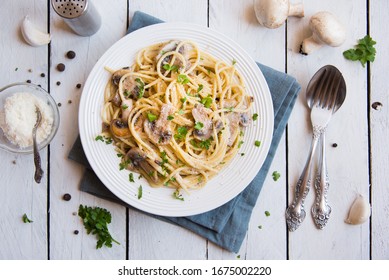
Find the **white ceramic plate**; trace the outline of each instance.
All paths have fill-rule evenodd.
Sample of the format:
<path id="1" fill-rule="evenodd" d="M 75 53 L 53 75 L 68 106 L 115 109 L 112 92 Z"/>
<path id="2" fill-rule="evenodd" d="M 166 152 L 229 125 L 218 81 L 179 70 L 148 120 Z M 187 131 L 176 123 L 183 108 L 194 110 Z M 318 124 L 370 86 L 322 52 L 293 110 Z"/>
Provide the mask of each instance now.
<path id="1" fill-rule="evenodd" d="M 200 26 L 189 24 L 162 23 L 140 29 L 124 37 L 116 43 L 101 57 L 92 70 L 85 84 L 80 103 L 79 116 L 79 125 L 82 144 L 88 160 L 94 171 L 107 188 L 119 198 L 132 206 L 149 213 L 166 216 L 185 216 L 199 214 L 213 209 L 227 202 L 243 191 L 255 176 L 261 167 L 267 155 L 271 143 L 273 130 L 273 108 L 271 96 L 266 82 L 259 68 L 246 52 L 235 42 L 223 35 L 211 29 Z M 135 183 L 129 182 L 129 172 L 125 170 L 119 171 L 119 164 L 120 160 L 115 153 L 113 145 L 107 145 L 94 139 L 101 133 L 101 119 L 100 114 L 103 103 L 103 92 L 110 75 L 104 70 L 104 66 L 116 69 L 132 65 L 139 50 L 144 47 L 172 39 L 182 40 L 186 39 L 194 41 L 200 49 L 209 53 L 219 59 L 229 62 L 236 61 L 236 67 L 245 79 L 248 93 L 254 97 L 254 105 L 251 112 L 259 114 L 258 120 L 254 122 L 245 130 L 244 143 L 238 152 L 246 155 L 237 155 L 230 164 L 211 180 L 200 190 L 192 191 L 190 195 L 184 194 L 185 200 L 181 201 L 172 197 L 173 190 L 165 187 L 157 188 L 150 187 L 145 179 L 139 179 L 135 175 Z M 138 188 L 142 185 L 143 193 L 142 198 L 138 199 Z M 260 148 L 253 145 L 256 140 L 262 141 Z"/>

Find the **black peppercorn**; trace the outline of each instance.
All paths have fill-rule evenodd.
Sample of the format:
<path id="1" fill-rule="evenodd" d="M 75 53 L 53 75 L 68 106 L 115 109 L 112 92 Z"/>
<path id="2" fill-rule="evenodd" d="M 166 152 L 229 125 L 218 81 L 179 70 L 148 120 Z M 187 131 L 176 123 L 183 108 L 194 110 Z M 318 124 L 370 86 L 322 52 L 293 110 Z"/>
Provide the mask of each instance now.
<path id="1" fill-rule="evenodd" d="M 65 65 L 63 63 L 59 63 L 57 66 L 57 70 L 61 72 L 63 72 L 65 69 Z"/>
<path id="2" fill-rule="evenodd" d="M 79 231 L 78 230 L 74 230 L 74 234 L 77 235 L 79 234 Z"/>
<path id="3" fill-rule="evenodd" d="M 58 81 L 56 82 L 57 86 L 61 85 L 61 83 L 62 82 Z"/>
<path id="4" fill-rule="evenodd" d="M 66 55 L 67 57 L 67 58 L 71 59 L 75 58 L 76 54 L 74 51 L 68 51 Z"/>
<path id="5" fill-rule="evenodd" d="M 30 83 L 31 83 L 31 80 L 28 80 L 25 82 Z"/>
<path id="6" fill-rule="evenodd" d="M 45 77 L 45 73 L 41 73 L 40 75 L 41 77 Z"/>
<path id="7" fill-rule="evenodd" d="M 63 199 L 66 201 L 70 201 L 71 199 L 71 195 L 68 193 L 67 193 L 63 195 Z"/>
<path id="8" fill-rule="evenodd" d="M 81 84 L 79 83 L 75 86 L 79 89 L 81 88 Z"/>
<path id="9" fill-rule="evenodd" d="M 332 146 L 332 147 L 336 148 L 338 145 L 337 143 L 333 143 Z"/>

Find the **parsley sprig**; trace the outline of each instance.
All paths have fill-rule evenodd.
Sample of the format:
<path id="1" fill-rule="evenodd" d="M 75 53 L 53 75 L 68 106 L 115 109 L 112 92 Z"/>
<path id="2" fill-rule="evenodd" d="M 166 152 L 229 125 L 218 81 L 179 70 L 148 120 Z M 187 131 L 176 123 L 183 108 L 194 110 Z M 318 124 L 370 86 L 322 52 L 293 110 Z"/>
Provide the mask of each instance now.
<path id="1" fill-rule="evenodd" d="M 368 35 L 367 35 L 363 38 L 358 40 L 358 43 L 355 47 L 355 49 L 350 49 L 343 52 L 343 55 L 346 59 L 354 61 L 360 61 L 360 62 L 364 68 L 365 64 L 369 61 L 370 62 L 374 62 L 375 58 L 376 50 L 374 46 L 377 43 Z"/>
<path id="2" fill-rule="evenodd" d="M 80 205 L 79 207 L 78 214 L 83 220 L 84 227 L 87 231 L 87 234 L 97 235 L 98 240 L 96 245 L 96 249 L 100 248 L 104 245 L 110 248 L 112 247 L 112 241 L 120 245 L 120 243 L 113 238 L 109 232 L 107 225 L 111 222 L 112 218 L 111 213 L 107 210 L 103 208 L 97 207 L 92 207 Z"/>

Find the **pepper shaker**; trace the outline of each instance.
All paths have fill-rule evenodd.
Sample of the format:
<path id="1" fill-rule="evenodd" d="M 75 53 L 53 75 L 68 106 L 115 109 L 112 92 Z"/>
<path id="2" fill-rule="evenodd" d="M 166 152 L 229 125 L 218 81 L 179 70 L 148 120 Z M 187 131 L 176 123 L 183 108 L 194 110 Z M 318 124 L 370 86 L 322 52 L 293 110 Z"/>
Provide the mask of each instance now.
<path id="1" fill-rule="evenodd" d="M 99 29 L 101 25 L 101 17 L 99 13 L 93 4 L 91 0 L 51 0 L 52 7 L 57 14 L 62 17 L 68 26 L 77 34 L 81 36 L 90 36 L 96 33 Z"/>

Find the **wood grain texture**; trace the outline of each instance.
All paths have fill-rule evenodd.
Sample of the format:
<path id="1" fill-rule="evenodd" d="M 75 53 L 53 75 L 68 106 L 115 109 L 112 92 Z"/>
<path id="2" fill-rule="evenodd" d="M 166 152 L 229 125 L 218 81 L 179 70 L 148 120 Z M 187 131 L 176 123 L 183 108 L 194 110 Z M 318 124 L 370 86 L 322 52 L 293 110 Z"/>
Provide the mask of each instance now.
<path id="1" fill-rule="evenodd" d="M 95 5 L 102 17 L 102 25 L 99 31 L 91 37 L 81 37 L 72 32 L 62 19 L 51 9 L 51 33 L 53 37 L 51 45 L 52 52 L 51 57 L 51 91 L 57 102 L 61 104 L 59 108 L 61 117 L 61 124 L 56 137 L 51 146 L 51 169 L 50 212 L 50 235 L 51 259 L 126 259 L 126 208 L 79 191 L 79 184 L 85 168 L 66 158 L 78 134 L 78 104 L 83 90 L 76 87 L 77 84 L 84 84 L 92 68 L 97 61 L 108 48 L 125 34 L 127 18 L 127 1 L 122 0 L 118 1 L 96 1 Z M 114 249 L 104 248 L 96 250 L 96 236 L 88 236 L 79 217 L 73 213 L 77 212 L 80 204 L 91 206 L 97 206 L 105 208 L 111 212 L 113 222 L 109 226 L 112 236 L 122 244 L 120 245 L 113 244 Z M 73 59 L 68 59 L 65 54 L 70 50 L 74 50 L 77 56 Z M 57 63 L 64 63 L 66 67 L 65 72 L 60 72 L 56 69 Z M 72 198 L 68 203 L 62 198 L 65 193 L 71 194 Z M 73 230 L 79 230 L 79 234 L 75 235 Z M 59 87 L 57 81 L 61 82 Z"/>
<path id="2" fill-rule="evenodd" d="M 0 259 L 46 259 L 48 250 L 47 231 L 47 147 L 41 151 L 42 167 L 45 173 L 40 184 L 36 184 L 33 178 L 34 172 L 33 155 L 17 155 L 0 150 L 1 166 L 0 178 L 2 193 L 0 197 L 1 212 L 3 213 L 0 217 L 0 235 L 2 239 L 0 246 Z M 0 54 L 1 66 L 0 87 L 17 82 L 25 82 L 30 79 L 34 84 L 39 84 L 47 90 L 47 64 L 48 50 L 47 46 L 36 48 L 29 46 L 22 37 L 20 27 L 25 16 L 29 15 L 31 21 L 42 31 L 46 31 L 47 25 L 47 6 L 45 0 L 28 1 L 21 9 L 19 4 L 11 0 L 1 2 L 2 10 L 0 20 L 1 29 Z M 35 222 L 28 224 L 23 224 L 22 217 L 24 213 Z M 45 78 L 40 77 L 40 73 L 45 73 Z"/>
<path id="3" fill-rule="evenodd" d="M 371 65 L 371 72 L 370 79 L 371 85 L 369 105 L 370 109 L 371 154 L 371 193 L 372 215 L 371 219 L 372 225 L 372 259 L 389 259 L 389 248 L 388 244 L 389 236 L 389 175 L 388 171 L 389 161 L 388 151 L 389 127 L 389 101 L 387 71 L 387 62 L 389 58 L 388 50 L 389 46 L 389 39 L 387 35 L 389 33 L 389 29 L 384 19 L 388 17 L 389 5 L 389 1 L 370 1 L 370 32 L 371 36 L 377 43 L 376 48 L 377 52 L 376 59 Z M 377 107 L 373 104 L 378 101 L 383 105 Z"/>
<path id="4" fill-rule="evenodd" d="M 325 1 L 327 2 L 305 3 L 305 17 L 297 22 L 288 24 L 288 72 L 299 80 L 303 88 L 289 122 L 288 139 L 290 187 L 289 200 L 292 198 L 294 187 L 305 163 L 311 139 L 311 126 L 309 122 L 309 115 L 305 99 L 305 89 L 310 78 L 321 67 L 327 64 L 335 65 L 343 73 L 347 86 L 347 96 L 343 106 L 333 117 L 327 129 L 327 155 L 330 184 L 328 199 L 332 209 L 331 217 L 326 227 L 322 230 L 316 229 L 310 214 L 314 196 L 313 188 L 309 193 L 306 202 L 307 217 L 299 229 L 289 235 L 289 254 L 291 259 L 369 259 L 369 225 L 351 226 L 344 222 L 351 204 L 358 192 L 369 197 L 368 144 L 367 138 L 368 130 L 367 124 L 366 85 L 366 70 L 354 62 L 346 61 L 343 57 L 342 52 L 354 45 L 357 38 L 363 37 L 366 32 L 366 1 L 354 1 L 351 10 L 349 1 Z M 344 24 L 348 31 L 346 42 L 338 48 L 325 47 L 307 56 L 298 53 L 300 41 L 311 34 L 308 25 L 309 18 L 315 13 L 323 10 L 331 12 Z M 335 142 L 339 145 L 336 149 L 330 146 Z"/>

